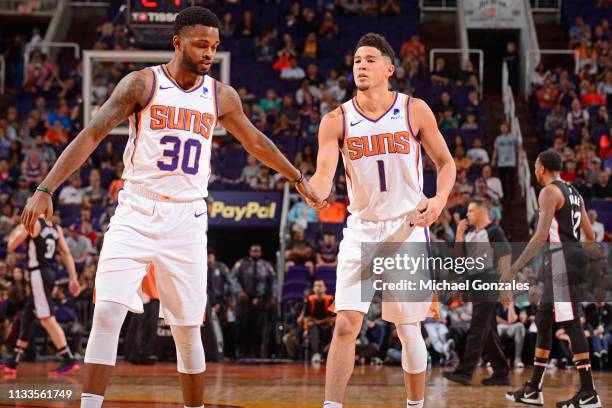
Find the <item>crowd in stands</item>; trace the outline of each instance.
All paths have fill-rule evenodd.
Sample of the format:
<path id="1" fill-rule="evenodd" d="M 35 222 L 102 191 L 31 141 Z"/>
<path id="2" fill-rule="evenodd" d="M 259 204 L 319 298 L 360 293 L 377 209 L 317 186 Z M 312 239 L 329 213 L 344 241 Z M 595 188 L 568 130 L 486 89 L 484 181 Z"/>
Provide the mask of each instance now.
<path id="1" fill-rule="evenodd" d="M 470 60 L 457 70 L 440 57 L 428 68 L 427 49 L 418 35 L 418 11 L 396 0 L 374 1 L 339 0 L 335 2 L 301 1 L 269 3 L 265 13 L 237 2 L 224 2 L 220 9 L 222 49 L 232 52 L 232 81 L 243 103 L 244 111 L 257 128 L 269 136 L 303 173 L 310 177 L 316 168 L 317 135 L 320 118 L 353 96 L 352 47 L 374 21 L 388 37 L 397 52 L 396 71 L 391 81 L 392 89 L 425 99 L 430 105 L 458 166 L 457 183 L 442 214 L 432 227 L 432 240 L 454 242 L 457 223 L 466 217 L 468 202 L 476 197 L 488 203 L 491 221 L 504 225 L 504 206 L 515 200 L 516 171 L 520 158 L 521 142 L 507 123 L 500 124 L 498 135 L 485 134 L 485 117 L 478 72 Z M 319 214 L 300 200 L 293 203 L 288 215 L 290 234 L 284 254 L 285 268 L 279 272 L 261 257 L 261 247 L 254 245 L 248 255 L 231 268 L 209 256 L 209 299 L 223 326 L 226 356 L 235 357 L 287 356 L 321 363 L 329 346 L 334 319 L 329 308 L 333 300 L 338 250 L 347 213 L 347 191 L 345 174 L 339 166 L 330 207 Z M 17 35 L 5 49 L 9 91 L 14 94 L 14 104 L 0 115 L 0 235 L 6 237 L 19 221 L 19 213 L 36 185 L 43 179 L 67 143 L 75 137 L 82 125 L 81 94 L 82 64 L 59 64 L 36 48 L 23 68 L 24 39 Z M 577 77 L 565 67 L 548 68 L 540 64 L 532 78 L 543 147 L 554 147 L 566 157 L 563 178 L 578 185 L 586 199 L 612 199 L 609 175 L 612 164 L 610 105 L 612 90 L 612 72 L 608 55 L 610 30 L 605 19 L 591 29 L 579 20 L 570 30 L 570 47 L 578 47 L 584 62 Z M 78 299 L 70 299 L 61 280 L 66 275 L 59 264 L 57 297 L 76 352 L 82 351 L 81 338 L 88 330 L 98 253 L 121 187 L 123 138 L 111 138 L 102 143 L 85 165 L 56 193 L 54 221 L 67 229 L 67 240 L 76 262 L 82 291 Z M 214 137 L 210 190 L 282 190 L 285 181 L 251 157 L 230 137 Z M 433 363 L 449 364 L 461 356 L 471 317 L 471 303 L 449 298 L 441 307 L 440 319 L 429 319 L 422 325 Z M 4 242 L 0 252 L 0 308 L 0 340 L 10 343 L 16 334 L 10 331 L 27 294 L 24 248 L 7 255 Z M 498 325 L 516 367 L 532 361 L 535 333 L 534 312 L 539 299 L 537 290 L 508 310 L 499 307 Z M 375 300 L 358 337 L 357 362 L 400 364 L 401 344 L 392 324 L 381 321 L 381 299 Z M 603 361 L 612 339 L 609 305 L 602 302 L 590 304 L 585 317 L 595 355 Z M 95 109 L 106 100 L 121 77 L 139 66 L 128 63 L 94 64 L 92 91 Z M 98 27 L 94 49 L 120 50 L 130 48 L 124 25 L 107 22 Z M 604 225 L 596 220 L 603 207 L 592 206 L 589 213 L 599 242 L 610 238 L 612 215 Z M 427 196 L 435 192 L 434 164 L 424 157 L 424 186 Z M 569 363 L 564 333 L 556 332 L 559 363 Z M 281 320 L 286 324 L 282 344 L 274 346 L 273 327 Z M 415 25 L 388 25 L 397 14 Z M 283 298 L 277 299 L 276 284 L 284 273 Z M 535 271 L 524 270 L 521 279 L 533 282 Z M 508 60 L 515 58 L 516 46 L 508 45 Z M 29 43 L 40 42 L 40 32 L 33 32 Z M 396 27 L 402 27 L 402 37 L 396 35 Z M 276 315 L 278 301 L 281 305 L 281 316 Z M 243 341 L 256 337 L 261 342 Z"/>

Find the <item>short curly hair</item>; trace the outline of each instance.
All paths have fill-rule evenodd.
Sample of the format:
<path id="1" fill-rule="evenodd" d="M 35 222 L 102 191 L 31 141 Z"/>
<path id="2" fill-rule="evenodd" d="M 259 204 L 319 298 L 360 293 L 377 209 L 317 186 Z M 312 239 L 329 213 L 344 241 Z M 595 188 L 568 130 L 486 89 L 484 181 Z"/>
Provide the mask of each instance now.
<path id="1" fill-rule="evenodd" d="M 542 152 L 537 156 L 542 166 L 547 170 L 551 172 L 560 172 L 563 167 L 563 158 L 560 153 L 551 149 Z"/>
<path id="2" fill-rule="evenodd" d="M 217 16 L 210 10 L 204 7 L 193 6 L 184 9 L 180 12 L 177 15 L 174 22 L 174 35 L 180 35 L 181 31 L 186 27 L 198 25 L 202 25 L 207 27 L 220 28 L 220 22 Z"/>
<path id="3" fill-rule="evenodd" d="M 395 54 L 393 49 L 384 36 L 376 33 L 371 32 L 362 36 L 358 42 L 354 50 L 354 55 L 360 47 L 366 46 L 373 47 L 379 50 L 383 56 L 388 57 L 393 64 L 395 60 Z"/>

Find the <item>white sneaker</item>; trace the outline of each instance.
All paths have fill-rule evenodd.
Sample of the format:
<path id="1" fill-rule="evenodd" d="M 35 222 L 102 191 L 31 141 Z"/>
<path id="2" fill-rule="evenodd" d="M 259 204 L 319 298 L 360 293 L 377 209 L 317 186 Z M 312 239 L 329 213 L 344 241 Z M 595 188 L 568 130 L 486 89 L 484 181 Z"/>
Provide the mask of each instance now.
<path id="1" fill-rule="evenodd" d="M 319 353 L 314 353 L 311 359 L 311 363 L 314 364 L 320 364 L 321 362 L 321 354 Z"/>

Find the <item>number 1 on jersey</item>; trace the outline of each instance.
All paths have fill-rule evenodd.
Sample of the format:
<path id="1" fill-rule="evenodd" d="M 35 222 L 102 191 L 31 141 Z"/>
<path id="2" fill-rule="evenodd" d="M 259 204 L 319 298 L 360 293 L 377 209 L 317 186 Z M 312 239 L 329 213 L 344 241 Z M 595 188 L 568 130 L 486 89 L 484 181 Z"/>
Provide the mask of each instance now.
<path id="1" fill-rule="evenodd" d="M 384 165 L 384 161 L 382 160 L 377 160 L 378 169 L 379 177 L 380 191 L 387 191 L 386 181 Z"/>

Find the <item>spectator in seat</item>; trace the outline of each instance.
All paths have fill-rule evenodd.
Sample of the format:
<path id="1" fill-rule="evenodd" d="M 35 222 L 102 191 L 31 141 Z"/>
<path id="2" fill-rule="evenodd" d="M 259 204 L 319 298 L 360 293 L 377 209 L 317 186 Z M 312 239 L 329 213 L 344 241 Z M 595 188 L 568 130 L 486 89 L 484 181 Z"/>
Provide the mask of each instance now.
<path id="1" fill-rule="evenodd" d="M 566 117 L 565 110 L 561 104 L 557 103 L 551 112 L 547 115 L 545 120 L 544 129 L 547 131 L 558 128 L 564 128 L 566 124 Z"/>
<path id="2" fill-rule="evenodd" d="M 589 114 L 588 110 L 582 108 L 580 100 L 574 99 L 571 104 L 571 111 L 567 113 L 567 127 L 570 129 L 578 129 L 589 126 Z"/>
<path id="3" fill-rule="evenodd" d="M 313 244 L 305 238 L 305 230 L 298 225 L 294 225 L 292 229 L 292 237 L 288 245 L 288 248 L 285 252 L 286 266 L 286 270 L 290 267 L 296 265 L 303 265 L 309 268 L 311 275 L 314 273 L 314 266 L 312 260 L 314 255 Z"/>
<path id="4" fill-rule="evenodd" d="M 604 79 L 598 83 L 597 88 L 597 92 L 605 97 L 607 101 L 607 106 L 612 106 L 612 70 L 608 69 L 605 74 Z"/>
<path id="5" fill-rule="evenodd" d="M 18 190 L 14 191 L 12 195 L 15 205 L 19 208 L 23 208 L 25 205 L 27 200 L 32 193 L 30 180 L 26 176 L 22 175 L 19 178 Z"/>
<path id="6" fill-rule="evenodd" d="M 249 10 L 245 10 L 243 13 L 241 22 L 237 26 L 235 33 L 238 37 L 249 38 L 256 37 L 258 33 L 256 26 L 254 22 L 252 12 Z"/>
<path id="7" fill-rule="evenodd" d="M 320 115 L 318 111 L 312 110 L 307 118 L 305 119 L 301 128 L 301 137 L 308 143 L 315 141 L 318 134 L 320 122 Z M 330 94 L 326 92 L 324 95 L 324 100 L 326 95 Z"/>
<path id="8" fill-rule="evenodd" d="M 446 107 L 441 115 L 439 115 L 438 121 L 438 125 L 440 129 L 444 130 L 453 129 L 459 129 L 459 122 L 457 118 L 453 116 L 453 109 L 450 107 Z"/>
<path id="9" fill-rule="evenodd" d="M 297 61 L 295 59 L 291 59 L 290 64 L 287 68 L 282 70 L 280 75 L 280 79 L 288 81 L 297 81 L 302 79 L 305 77 L 305 73 L 303 69 L 297 65 Z"/>
<path id="10" fill-rule="evenodd" d="M 612 346 L 612 306 L 608 303 L 604 302 L 605 296 L 603 288 L 596 288 L 594 292 L 595 302 L 588 304 L 585 308 L 585 317 L 587 322 L 591 329 L 591 342 L 593 346 L 593 354 L 602 360 L 602 362 L 607 363 L 608 357 L 608 351 L 611 344 Z M 599 366 L 606 366 L 604 364 Z"/>
<path id="11" fill-rule="evenodd" d="M 313 32 L 309 32 L 303 45 L 302 58 L 314 60 L 317 58 L 318 50 L 317 34 Z"/>
<path id="12" fill-rule="evenodd" d="M 599 215 L 595 209 L 590 209 L 588 212 L 589 222 L 590 220 L 592 230 L 595 238 L 595 242 L 603 242 L 604 237 L 605 233 L 605 228 L 603 224 L 597 220 Z M 581 237 L 583 241 L 587 239 L 583 233 Z"/>
<path id="13" fill-rule="evenodd" d="M 101 182 L 101 178 L 100 173 L 98 169 L 92 169 L 89 176 L 89 186 L 84 190 L 83 201 L 83 208 L 90 208 L 95 205 L 98 206 L 105 206 L 108 198 L 108 194 L 107 190 L 102 187 Z"/>
<path id="14" fill-rule="evenodd" d="M 301 199 L 294 204 L 293 204 L 291 208 L 288 213 L 288 221 L 295 224 L 299 225 L 301 229 L 306 229 L 309 223 L 315 223 L 319 221 L 319 216 L 318 212 L 308 205 Z"/>
<path id="15" fill-rule="evenodd" d="M 441 304 L 440 307 L 440 317 L 436 318 L 431 317 L 427 317 L 423 323 L 423 327 L 427 333 L 427 338 L 432 347 L 442 358 L 441 364 L 445 365 L 451 362 L 453 355 L 454 340 L 448 338 L 448 317 L 447 319 L 448 312 L 445 305 Z"/>
<path id="16" fill-rule="evenodd" d="M 273 189 L 274 185 L 274 180 L 270 172 L 270 170 L 267 166 L 263 166 L 259 169 L 259 173 L 256 178 L 251 179 L 250 187 L 254 190 L 269 190 Z"/>
<path id="17" fill-rule="evenodd" d="M 494 149 L 492 161 L 492 165 L 496 167 L 504 188 L 504 197 L 510 201 L 514 198 L 515 183 L 517 168 L 519 164 L 519 156 L 520 142 L 516 134 L 511 131 L 509 123 L 505 122 L 500 125 L 500 133 L 495 140 L 494 145 Z"/>
<path id="18" fill-rule="evenodd" d="M 439 117 L 443 114 L 445 110 L 450 109 L 453 115 L 455 112 L 455 106 L 452 101 L 450 93 L 444 90 L 440 95 L 440 99 L 433 108 L 434 113 Z"/>
<path id="19" fill-rule="evenodd" d="M 348 215 L 347 210 L 347 206 L 343 198 L 339 198 L 333 191 L 330 195 L 327 200 L 329 204 L 327 208 L 319 212 L 319 221 L 327 223 L 344 223 Z"/>
<path id="20" fill-rule="evenodd" d="M 239 181 L 248 185 L 250 185 L 252 180 L 255 179 L 258 175 L 261 167 L 260 163 L 258 163 L 256 158 L 252 155 L 248 155 L 247 158 L 246 164 L 243 168 L 240 176 Z"/>
<path id="21" fill-rule="evenodd" d="M 490 159 L 487 151 L 482 148 L 482 143 L 480 138 L 475 138 L 473 142 L 472 148 L 467 151 L 466 157 L 474 162 L 478 160 L 478 159 L 482 160 L 482 163 L 489 163 Z M 473 116 L 471 113 L 468 117 Z"/>
<path id="22" fill-rule="evenodd" d="M 538 103 L 539 109 L 552 109 L 556 103 L 558 98 L 559 92 L 556 86 L 555 86 L 550 78 L 544 80 L 544 85 L 536 92 L 536 96 Z"/>
<path id="23" fill-rule="evenodd" d="M 574 99 L 578 99 L 578 94 L 576 93 L 574 84 L 567 78 L 564 78 L 560 80 L 559 88 L 560 90 L 557 97 L 557 102 L 561 104 L 565 108 L 570 108 L 571 104 Z"/>
<path id="24" fill-rule="evenodd" d="M 550 71 L 547 70 L 543 62 L 539 62 L 532 73 L 531 80 L 531 85 L 536 88 L 543 85 L 546 78 L 550 75 Z"/>
<path id="25" fill-rule="evenodd" d="M 48 171 L 48 163 L 41 158 L 39 150 L 36 148 L 32 148 L 28 154 L 26 160 L 21 163 L 21 173 L 26 176 L 31 183 L 40 184 L 46 175 Z"/>
<path id="26" fill-rule="evenodd" d="M 463 112 L 463 117 L 467 117 L 470 113 L 474 114 L 478 118 L 483 117 L 483 111 L 481 103 L 478 97 L 478 93 L 475 91 L 470 91 L 468 94 L 468 100 Z"/>
<path id="27" fill-rule="evenodd" d="M 80 273 L 83 269 L 87 260 L 94 248 L 93 247 L 90 239 L 83 235 L 80 225 L 76 224 L 72 224 L 69 229 L 69 233 L 66 241 L 75 262 L 76 270 Z"/>
<path id="28" fill-rule="evenodd" d="M 450 72 L 446 67 L 446 62 L 443 58 L 439 57 L 435 60 L 434 68 L 430 78 L 433 85 L 447 85 L 451 82 L 452 78 L 452 74 Z"/>
<path id="29" fill-rule="evenodd" d="M 487 193 L 495 200 L 500 201 L 503 197 L 503 187 L 501 181 L 498 177 L 493 176 L 492 171 L 492 167 L 489 165 L 484 165 L 482 171 L 482 177 L 485 181 L 487 186 Z"/>
<path id="30" fill-rule="evenodd" d="M 45 141 L 50 144 L 56 146 L 61 146 L 67 143 L 69 136 L 68 132 L 63 126 L 61 121 L 56 120 L 51 128 L 47 129 L 44 135 Z"/>
<path id="31" fill-rule="evenodd" d="M 292 94 L 285 94 L 282 99 L 282 112 L 287 114 L 289 120 L 289 124 L 296 128 L 300 128 L 300 120 L 299 111 L 296 106 L 294 98 Z"/>
<path id="32" fill-rule="evenodd" d="M 303 148 L 301 152 L 298 152 L 296 156 L 294 161 L 294 165 L 299 168 L 304 163 L 306 163 L 311 171 L 314 171 L 315 168 L 316 158 L 314 154 L 312 144 L 306 144 Z"/>
<path id="33" fill-rule="evenodd" d="M 306 298 L 304 305 L 304 325 L 305 327 L 304 336 L 309 339 L 309 345 L 311 353 L 311 362 L 314 364 L 321 364 L 322 356 L 328 350 L 331 340 L 335 319 L 330 307 L 333 302 L 333 297 L 326 294 L 326 288 L 325 283 L 321 280 L 316 280 L 313 286 L 313 293 Z"/>
<path id="34" fill-rule="evenodd" d="M 565 169 L 560 174 L 561 179 L 568 182 L 573 183 L 576 181 L 577 176 L 578 172 L 576 162 L 574 159 L 567 159 L 569 160 L 565 160 Z"/>
<path id="35" fill-rule="evenodd" d="M 81 187 L 81 181 L 80 174 L 77 172 L 70 177 L 69 181 L 69 185 L 64 187 L 60 192 L 59 197 L 59 201 L 60 205 L 77 205 L 81 206 L 83 203 L 85 193 L 85 189 Z"/>
<path id="36" fill-rule="evenodd" d="M 470 159 L 465 156 L 465 148 L 462 146 L 456 146 L 455 149 L 454 154 L 454 158 L 456 166 L 459 169 L 463 169 L 466 171 L 468 171 L 472 163 Z"/>
<path id="37" fill-rule="evenodd" d="M 339 27 L 334 20 L 332 12 L 328 10 L 324 13 L 323 17 L 323 21 L 321 23 L 319 27 L 319 36 L 323 38 L 334 38 L 338 35 L 339 31 Z"/>
<path id="38" fill-rule="evenodd" d="M 281 107 L 281 99 L 277 95 L 276 91 L 272 88 L 269 88 L 266 92 L 266 98 L 260 101 L 260 107 L 262 111 L 266 113 L 270 111 L 273 113 L 279 112 Z"/>
<path id="39" fill-rule="evenodd" d="M 587 90 L 582 97 L 582 103 L 585 107 L 600 106 L 602 105 L 605 106 L 607 102 L 604 96 L 597 92 L 597 88 L 596 83 L 590 82 L 588 85 Z"/>
<path id="40" fill-rule="evenodd" d="M 57 158 L 57 154 L 53 148 L 46 144 L 43 134 L 37 134 L 34 139 L 34 146 L 38 151 L 39 156 L 49 165 L 53 164 Z M 31 148 L 30 152 L 33 150 Z"/>
<path id="41" fill-rule="evenodd" d="M 506 52 L 502 60 L 507 63 L 509 83 L 515 96 L 518 94 L 519 68 L 520 63 L 518 54 L 515 42 L 508 42 L 506 45 Z"/>
<path id="42" fill-rule="evenodd" d="M 270 62 L 274 60 L 275 51 L 273 45 L 273 41 L 274 35 L 273 31 L 268 31 L 259 38 L 255 40 L 255 53 L 257 61 L 270 61 Z"/>
<path id="43" fill-rule="evenodd" d="M 236 27 L 233 21 L 233 17 L 231 13 L 229 12 L 225 12 L 222 17 L 221 26 L 219 30 L 220 33 L 222 37 L 228 37 L 228 38 L 233 36 L 236 29 Z"/>
<path id="44" fill-rule="evenodd" d="M 592 130 L 598 130 L 606 132 L 612 127 L 612 120 L 609 115 L 606 106 L 601 105 L 598 109 L 596 118 L 591 122 Z"/>
<path id="45" fill-rule="evenodd" d="M 467 59 L 465 62 L 463 69 L 459 73 L 458 80 L 457 84 L 462 85 L 460 84 L 466 85 L 473 86 L 476 92 L 480 92 L 480 83 L 479 79 L 478 72 L 475 68 L 471 60 Z"/>
<path id="46" fill-rule="evenodd" d="M 497 317 L 496 315 L 498 333 L 501 339 L 505 337 L 513 339 L 515 347 L 514 348 L 514 359 L 513 368 L 524 368 L 524 364 L 522 360 L 522 354 L 525 337 L 525 327 L 523 323 L 518 320 L 517 311 L 513 303 L 508 308 L 504 308 L 500 303 L 497 306 Z"/>
<path id="47" fill-rule="evenodd" d="M 479 128 L 479 124 L 478 124 L 476 115 L 473 113 L 469 113 L 467 116 L 466 121 L 461 125 L 461 129 L 464 130 L 478 130 Z"/>
<path id="48" fill-rule="evenodd" d="M 339 250 L 339 246 L 336 240 L 336 235 L 331 231 L 324 231 L 323 238 L 319 245 L 317 249 L 316 262 L 316 267 L 323 266 L 337 266 L 337 259 Z"/>
<path id="49" fill-rule="evenodd" d="M 273 129 L 272 134 L 275 139 L 282 137 L 288 137 L 295 138 L 299 136 L 299 132 L 296 126 L 292 124 L 287 113 L 283 111 L 278 118 L 278 120 Z"/>
<path id="50" fill-rule="evenodd" d="M 263 132 L 266 131 L 267 125 L 267 116 L 266 112 L 262 111 L 259 103 L 253 103 L 251 110 L 250 117 L 251 121 L 256 127 L 258 129 Z"/>
<path id="51" fill-rule="evenodd" d="M 93 263 L 85 267 L 82 273 L 79 278 L 80 289 L 80 293 L 78 297 L 80 299 L 93 300 L 93 291 L 95 279 L 96 269 L 96 265 Z"/>
<path id="52" fill-rule="evenodd" d="M 236 316 L 238 335 L 238 344 L 237 357 L 261 357 L 263 353 L 262 347 L 267 318 L 266 314 L 269 303 L 273 298 L 273 287 L 276 277 L 275 272 L 271 264 L 262 258 L 262 250 L 260 245 L 255 244 L 250 247 L 249 255 L 238 261 L 232 269 L 230 274 L 233 285 L 233 294 L 237 297 Z"/>
<path id="53" fill-rule="evenodd" d="M 571 26 L 569 32 L 570 39 L 570 43 L 569 48 L 575 48 L 575 46 L 581 42 L 583 38 L 589 38 L 591 33 L 591 27 L 587 24 L 585 24 L 583 16 L 576 16 L 574 25 Z"/>
<path id="54" fill-rule="evenodd" d="M 413 59 L 419 60 L 426 57 L 426 50 L 425 45 L 421 42 L 418 34 L 416 34 L 411 36 L 410 40 L 405 42 L 402 46 L 400 50 L 400 54 L 399 55 L 402 61 L 409 53 L 415 58 Z"/>
<path id="55" fill-rule="evenodd" d="M 612 199 L 612 184 L 609 182 L 610 174 L 604 171 L 600 171 L 598 178 L 598 183 L 592 186 L 592 198 L 610 200 L 608 199 Z"/>

